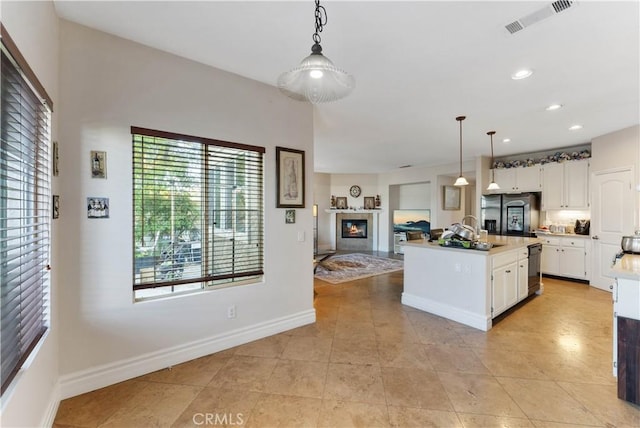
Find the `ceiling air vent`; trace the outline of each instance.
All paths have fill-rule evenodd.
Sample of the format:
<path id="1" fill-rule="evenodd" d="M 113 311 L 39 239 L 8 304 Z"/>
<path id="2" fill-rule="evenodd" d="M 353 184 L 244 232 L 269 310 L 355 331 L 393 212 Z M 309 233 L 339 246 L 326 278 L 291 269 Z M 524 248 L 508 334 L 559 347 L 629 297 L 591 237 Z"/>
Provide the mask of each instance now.
<path id="1" fill-rule="evenodd" d="M 518 32 L 534 24 L 552 16 L 577 5 L 577 2 L 570 0 L 558 0 L 530 14 L 516 20 L 510 23 L 505 26 L 506 30 L 511 34 Z"/>
<path id="2" fill-rule="evenodd" d="M 569 0 L 560 0 L 553 2 L 551 5 L 555 11 L 557 13 L 561 12 L 567 9 L 572 6 L 574 2 Z"/>
<path id="3" fill-rule="evenodd" d="M 506 29 L 512 34 L 525 28 L 517 21 L 515 21 L 505 26 Z"/>

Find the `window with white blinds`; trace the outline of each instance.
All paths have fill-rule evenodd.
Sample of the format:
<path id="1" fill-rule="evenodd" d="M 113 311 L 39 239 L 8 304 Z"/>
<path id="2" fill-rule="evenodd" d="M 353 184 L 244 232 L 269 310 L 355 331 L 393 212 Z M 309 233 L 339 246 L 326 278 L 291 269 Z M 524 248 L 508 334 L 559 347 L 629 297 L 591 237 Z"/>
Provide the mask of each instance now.
<path id="1" fill-rule="evenodd" d="M 133 287 L 136 299 L 219 286 L 226 286 L 259 280 L 263 274 L 263 238 L 264 234 L 263 167 L 264 148 L 141 128 L 132 127 L 133 149 L 133 178 L 134 270 Z"/>
<path id="2" fill-rule="evenodd" d="M 0 127 L 0 242 L 0 346 L 2 394 L 3 394 L 48 327 L 49 262 L 50 188 L 49 180 L 51 103 L 48 97 L 3 27 L 2 27 Z"/>

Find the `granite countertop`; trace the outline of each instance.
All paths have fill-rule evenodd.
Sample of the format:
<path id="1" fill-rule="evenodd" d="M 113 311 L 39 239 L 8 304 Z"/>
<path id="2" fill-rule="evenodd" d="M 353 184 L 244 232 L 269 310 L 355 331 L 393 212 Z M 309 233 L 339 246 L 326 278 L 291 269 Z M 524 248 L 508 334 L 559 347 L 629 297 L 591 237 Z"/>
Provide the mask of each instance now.
<path id="1" fill-rule="evenodd" d="M 617 261 L 615 265 L 611 269 L 610 274 L 616 278 L 621 278 L 635 280 L 640 281 L 640 255 L 632 254 L 625 254 L 622 258 Z"/>

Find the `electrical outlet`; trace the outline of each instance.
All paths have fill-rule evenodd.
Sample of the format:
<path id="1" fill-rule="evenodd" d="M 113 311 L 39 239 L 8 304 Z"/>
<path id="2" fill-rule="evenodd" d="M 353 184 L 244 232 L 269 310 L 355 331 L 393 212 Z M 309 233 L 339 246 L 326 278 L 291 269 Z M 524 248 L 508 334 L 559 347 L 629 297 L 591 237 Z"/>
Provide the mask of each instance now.
<path id="1" fill-rule="evenodd" d="M 236 318 L 236 306 L 234 305 L 232 305 L 228 307 L 227 314 L 228 319 L 232 319 Z"/>

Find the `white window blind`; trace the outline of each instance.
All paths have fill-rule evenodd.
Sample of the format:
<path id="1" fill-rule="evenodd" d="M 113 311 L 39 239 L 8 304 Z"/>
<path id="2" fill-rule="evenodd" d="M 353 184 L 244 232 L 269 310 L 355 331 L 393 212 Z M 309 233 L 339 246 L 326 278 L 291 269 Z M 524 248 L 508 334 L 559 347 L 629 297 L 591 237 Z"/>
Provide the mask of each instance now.
<path id="1" fill-rule="evenodd" d="M 0 347 L 2 392 L 4 392 L 46 330 L 48 322 L 48 308 L 49 276 L 48 272 L 49 250 L 50 201 L 49 160 L 51 102 L 3 27 L 2 28 L 1 78 L 0 181 L 0 276 L 1 281 L 0 300 Z"/>
<path id="2" fill-rule="evenodd" d="M 132 127 L 133 145 L 133 179 L 134 271 L 133 286 L 136 298 L 150 297 L 163 294 L 242 282 L 259 278 L 263 273 L 263 210 L 263 166 L 264 148 L 141 128 Z"/>

